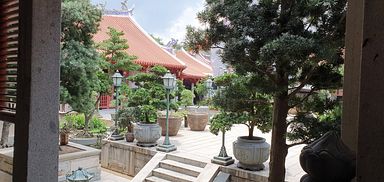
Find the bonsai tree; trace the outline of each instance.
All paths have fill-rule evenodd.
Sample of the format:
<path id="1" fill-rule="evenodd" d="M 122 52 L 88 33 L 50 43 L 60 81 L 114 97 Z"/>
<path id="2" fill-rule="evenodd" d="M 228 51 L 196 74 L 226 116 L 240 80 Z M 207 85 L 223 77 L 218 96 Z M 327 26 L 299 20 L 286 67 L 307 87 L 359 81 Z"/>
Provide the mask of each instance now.
<path id="1" fill-rule="evenodd" d="M 272 111 L 271 96 L 266 94 L 261 93 L 250 83 L 251 79 L 246 76 L 239 76 L 235 74 L 225 74 L 216 78 L 215 79 L 215 84 L 221 88 L 213 98 L 213 105 L 220 109 L 220 114 L 213 122 L 212 131 L 214 134 L 218 132 L 218 129 L 225 130 L 229 130 L 232 124 L 245 124 L 248 128 L 248 134 L 247 138 L 251 140 L 254 138 L 253 132 L 256 127 L 265 133 L 271 130 L 271 119 Z M 219 123 L 213 123 L 219 121 Z"/>
<path id="2" fill-rule="evenodd" d="M 137 109 L 138 108 L 133 107 L 129 107 L 119 110 L 118 113 L 119 127 L 122 129 L 127 129 L 128 134 L 133 132 L 133 122 L 134 124 L 137 120 L 137 114 L 138 116 Z"/>
<path id="3" fill-rule="evenodd" d="M 339 66 L 343 63 L 342 52 L 344 44 L 346 0 L 332 1 L 325 0 L 313 1 L 296 1 L 292 0 L 266 1 L 207 0 L 205 9 L 198 14 L 198 19 L 208 27 L 202 31 L 188 26 L 186 44 L 190 49 L 197 50 L 215 48 L 221 49 L 222 60 L 233 67 L 238 74 L 250 77 L 250 84 L 263 93 L 268 93 L 272 95 L 273 99 L 272 135 L 269 182 L 283 182 L 285 178 L 285 158 L 288 152 L 288 148 L 300 143 L 287 143 L 287 129 L 292 122 L 286 120 L 289 109 L 299 105 L 319 90 L 340 88 L 342 77 L 338 71 Z M 305 94 L 309 96 L 301 96 L 301 92 L 305 86 L 310 86 L 310 91 Z"/>
<path id="4" fill-rule="evenodd" d="M 211 133 L 215 134 L 216 136 L 221 130 L 222 134 L 222 146 L 219 155 L 216 157 L 226 158 L 228 162 L 227 161 L 226 165 L 231 164 L 235 161 L 234 160 L 230 158 L 228 160 L 228 157 L 225 146 L 225 135 L 226 131 L 229 131 L 234 123 L 236 123 L 237 119 L 236 117 L 233 117 L 233 114 L 229 114 L 224 112 L 220 112 L 220 113 L 214 116 L 211 120 L 211 124 L 209 128 Z M 213 162 L 215 163 L 215 160 L 218 160 L 214 158 Z"/>
<path id="5" fill-rule="evenodd" d="M 148 123 L 152 123 L 156 122 L 157 114 L 157 110 L 164 110 L 166 107 L 165 98 L 166 100 L 166 95 L 165 90 L 163 84 L 162 76 L 167 72 L 166 68 L 162 66 L 153 66 L 148 73 L 138 73 L 128 78 L 130 81 L 134 82 L 137 87 L 139 87 L 133 90 L 131 96 L 129 96 L 127 104 L 128 107 L 138 107 L 140 114 L 139 118 L 141 122 Z M 174 104 L 170 107 L 177 108 Z"/>
<path id="6" fill-rule="evenodd" d="M 194 92 L 197 94 L 195 95 L 197 98 L 197 103 L 198 107 L 199 107 L 205 104 L 209 104 L 208 103 L 206 96 L 208 93 L 208 88 L 207 88 L 205 83 L 207 79 L 205 79 L 207 78 L 203 79 L 198 82 L 197 83 L 195 87 Z"/>

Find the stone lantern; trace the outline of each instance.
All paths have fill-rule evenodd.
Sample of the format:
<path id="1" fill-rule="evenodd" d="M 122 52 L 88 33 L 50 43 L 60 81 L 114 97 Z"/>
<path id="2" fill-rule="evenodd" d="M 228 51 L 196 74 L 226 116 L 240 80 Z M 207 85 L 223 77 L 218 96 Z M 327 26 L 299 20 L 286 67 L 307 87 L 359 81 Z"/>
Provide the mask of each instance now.
<path id="1" fill-rule="evenodd" d="M 78 170 L 74 171 L 72 171 L 72 174 L 66 176 L 66 179 L 70 182 L 89 182 L 94 176 L 86 171 L 80 167 L 79 166 Z"/>

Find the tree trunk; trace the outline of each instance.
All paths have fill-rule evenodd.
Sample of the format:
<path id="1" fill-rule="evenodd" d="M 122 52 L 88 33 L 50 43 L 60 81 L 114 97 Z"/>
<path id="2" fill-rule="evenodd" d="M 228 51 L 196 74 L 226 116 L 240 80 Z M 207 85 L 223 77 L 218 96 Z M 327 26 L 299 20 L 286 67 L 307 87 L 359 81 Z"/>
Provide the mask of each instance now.
<path id="1" fill-rule="evenodd" d="M 9 131 L 11 124 L 12 123 L 6 122 L 3 121 L 2 131 L 0 143 L 0 148 L 3 147 L 5 147 L 8 143 Z"/>
<path id="2" fill-rule="evenodd" d="M 277 96 L 275 96 L 274 101 L 273 113 L 272 124 L 273 130 L 272 128 L 272 133 L 271 150 L 269 168 L 270 168 L 268 182 L 283 182 L 285 178 L 285 159 L 288 152 L 288 148 L 286 144 L 287 125 L 286 120 L 287 115 L 288 111 L 288 97 L 286 92 Z"/>
<path id="3" fill-rule="evenodd" d="M 251 124 L 250 128 L 249 126 L 249 135 L 248 136 L 249 140 L 252 140 L 253 137 L 254 125 Z"/>
<path id="4" fill-rule="evenodd" d="M 88 114 L 90 115 L 85 114 L 85 124 L 84 129 L 85 133 L 88 133 L 89 129 L 89 122 L 92 117 L 93 114 Z"/>

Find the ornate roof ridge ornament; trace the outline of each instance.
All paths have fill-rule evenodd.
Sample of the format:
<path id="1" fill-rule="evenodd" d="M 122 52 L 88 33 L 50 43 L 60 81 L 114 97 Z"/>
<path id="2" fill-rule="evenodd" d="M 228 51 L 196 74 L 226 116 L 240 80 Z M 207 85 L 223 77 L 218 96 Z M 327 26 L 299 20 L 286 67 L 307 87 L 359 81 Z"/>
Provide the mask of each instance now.
<path id="1" fill-rule="evenodd" d="M 121 2 L 121 10 L 115 10 L 117 9 L 109 10 L 105 9 L 103 13 L 103 14 L 107 15 L 111 15 L 126 16 L 133 16 L 133 12 L 135 8 L 135 4 L 133 4 L 131 8 L 128 8 L 128 3 L 127 1 L 129 0 L 123 0 L 125 1 Z"/>

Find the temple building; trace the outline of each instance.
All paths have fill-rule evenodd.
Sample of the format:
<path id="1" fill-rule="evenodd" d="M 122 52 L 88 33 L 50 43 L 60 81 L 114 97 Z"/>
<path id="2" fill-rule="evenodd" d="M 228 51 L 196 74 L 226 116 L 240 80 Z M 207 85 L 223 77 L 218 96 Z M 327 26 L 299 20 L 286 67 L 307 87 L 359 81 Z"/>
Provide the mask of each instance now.
<path id="1" fill-rule="evenodd" d="M 207 77 L 212 76 L 212 68 L 210 64 L 209 66 L 209 62 L 207 59 L 206 61 L 204 57 L 197 58 L 198 54 L 194 56 L 189 53 L 183 49 L 175 51 L 176 57 L 183 61 L 187 66 L 187 67 L 182 73 L 181 77 L 184 82 L 184 85 L 188 88 L 192 88 L 194 84 L 195 84 L 200 80 Z M 200 59 L 204 59 L 205 61 L 204 62 Z"/>
<path id="2" fill-rule="evenodd" d="M 103 15 L 100 24 L 98 33 L 94 35 L 94 41 L 98 43 L 109 38 L 108 33 L 108 27 L 112 27 L 124 33 L 123 38 L 127 40 L 129 47 L 127 50 L 128 54 L 137 56 L 137 58 L 134 62 L 142 66 L 143 73 L 153 66 L 157 65 L 161 65 L 165 67 L 179 79 L 183 81 L 187 88 L 192 88 L 194 84 L 200 80 L 212 74 L 212 68 L 209 64 L 210 61 L 200 55 L 193 56 L 184 50 L 177 51 L 175 52 L 167 50 L 154 40 L 134 19 L 130 14 L 127 15 L 118 13 L 116 14 L 107 14 Z M 109 108 L 112 97 L 107 95 L 101 97 L 100 104 L 100 109 Z M 128 76 L 135 73 L 130 73 L 124 71 L 124 76 Z"/>

